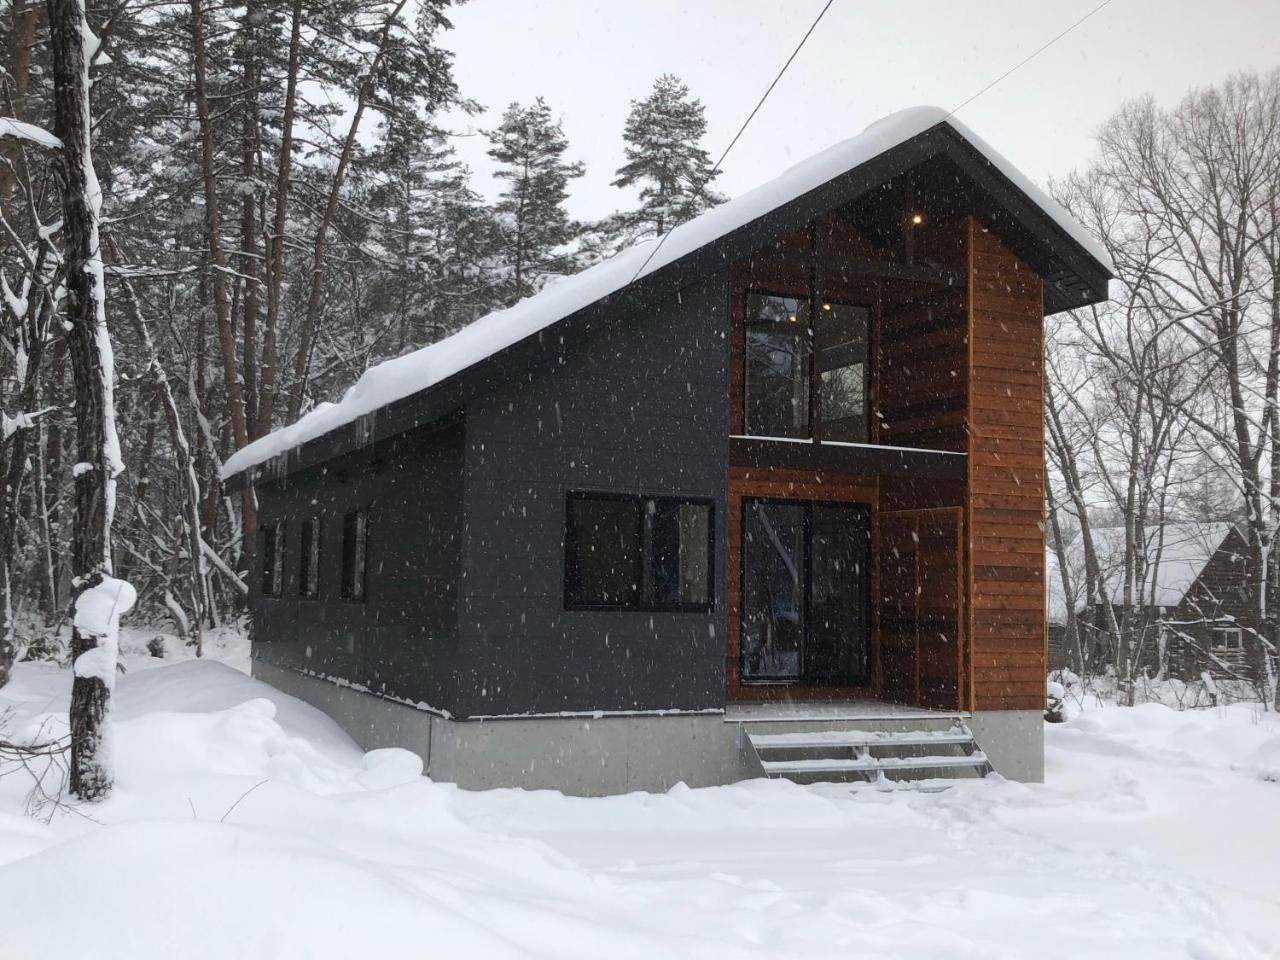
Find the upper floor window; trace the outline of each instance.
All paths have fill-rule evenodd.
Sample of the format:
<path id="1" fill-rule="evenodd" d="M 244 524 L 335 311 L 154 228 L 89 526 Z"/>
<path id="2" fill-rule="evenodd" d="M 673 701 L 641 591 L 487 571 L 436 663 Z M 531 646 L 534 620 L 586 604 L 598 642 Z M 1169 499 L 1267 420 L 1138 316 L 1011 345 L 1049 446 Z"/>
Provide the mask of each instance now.
<path id="1" fill-rule="evenodd" d="M 260 526 L 258 533 L 259 551 L 261 559 L 261 591 L 263 596 L 278 597 L 282 596 L 284 563 L 285 525 L 283 520 Z"/>
<path id="2" fill-rule="evenodd" d="M 712 546 L 712 503 L 708 501 L 622 495 L 570 493 L 567 506 L 565 604 L 567 609 L 708 610 L 711 604 Z"/>
<path id="3" fill-rule="evenodd" d="M 301 562 L 299 584 L 299 595 L 305 599 L 317 599 L 319 595 L 319 578 L 322 522 L 317 518 L 311 518 L 303 521 L 301 526 L 300 555 Z"/>
<path id="4" fill-rule="evenodd" d="M 751 435 L 793 438 L 809 437 L 810 363 L 809 303 L 806 299 L 751 292 L 747 297 L 744 321 L 744 419 L 746 432 Z"/>
<path id="5" fill-rule="evenodd" d="M 1231 652 L 1239 652 L 1243 650 L 1243 630 L 1238 627 L 1212 627 L 1212 647 L 1216 650 Z"/>
<path id="6" fill-rule="evenodd" d="M 368 539 L 368 527 L 369 523 L 367 510 L 345 513 L 343 527 L 343 542 L 341 596 L 346 600 L 361 602 L 366 598 Z"/>
<path id="7" fill-rule="evenodd" d="M 744 320 L 743 418 L 745 433 L 755 436 L 865 442 L 869 439 L 868 394 L 868 343 L 871 313 L 865 306 L 754 291 L 746 296 Z"/>

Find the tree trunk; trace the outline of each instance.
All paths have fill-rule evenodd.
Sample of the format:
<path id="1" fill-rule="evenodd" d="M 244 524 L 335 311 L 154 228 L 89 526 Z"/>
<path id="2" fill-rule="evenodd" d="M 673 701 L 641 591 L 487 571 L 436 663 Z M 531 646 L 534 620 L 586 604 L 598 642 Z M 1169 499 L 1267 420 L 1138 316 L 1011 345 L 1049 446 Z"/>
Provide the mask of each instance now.
<path id="1" fill-rule="evenodd" d="M 276 390 L 279 315 L 285 264 L 284 246 L 291 172 L 293 130 L 296 107 L 296 92 L 299 63 L 300 29 L 302 14 L 302 0 L 294 0 L 291 17 L 291 30 L 280 154 L 277 175 L 274 218 L 268 242 L 267 287 L 267 313 L 263 341 L 262 359 L 258 398 L 258 437 L 269 433 L 272 428 Z"/>
<path id="2" fill-rule="evenodd" d="M 238 265 L 240 273 L 244 275 L 243 314 L 243 359 L 246 429 L 250 441 L 258 436 L 257 363 L 258 276 L 256 199 L 253 190 L 244 190 L 242 198 L 241 227 L 241 257 Z M 255 59 L 255 20 L 258 14 L 253 4 L 246 6 L 244 21 L 244 61 L 242 81 L 247 98 L 243 108 L 242 133 L 242 174 L 247 185 L 257 181 L 256 165 L 258 120 L 257 71 Z"/>
<path id="3" fill-rule="evenodd" d="M 201 493 L 190 445 L 183 427 L 177 402 L 142 313 L 132 283 L 126 278 L 121 278 L 121 289 L 125 306 L 143 349 L 144 356 L 156 382 L 158 399 L 162 407 L 173 447 L 179 481 L 182 487 L 182 518 L 184 545 L 189 555 L 189 586 L 193 608 L 190 640 L 194 642 L 196 657 L 203 656 L 203 618 L 210 605 L 207 589 L 206 568 L 200 516 Z"/>
<path id="4" fill-rule="evenodd" d="M 31 0 L 13 0 L 8 46 L 8 113 L 17 120 L 24 120 L 33 46 L 38 18 L 38 6 Z M 15 170 L 22 161 L 24 151 L 20 142 L 15 139 L 0 139 L 0 213 L 7 217 Z"/>
<path id="5" fill-rule="evenodd" d="M 294 381 L 290 392 L 289 415 L 290 422 L 296 420 L 301 412 L 323 295 L 327 234 L 336 215 L 342 189 L 362 118 L 373 92 L 374 83 L 388 47 L 392 28 L 407 0 L 399 0 L 387 17 L 382 29 L 378 49 L 371 65 L 360 86 L 356 106 L 331 184 L 325 208 L 314 239 L 310 289 L 299 346 L 294 365 Z"/>
<path id="6" fill-rule="evenodd" d="M 236 450 L 245 447 L 248 441 L 246 418 L 236 354 L 235 332 L 232 327 L 227 282 L 226 261 L 221 242 L 219 205 L 215 167 L 213 134 L 206 92 L 206 58 L 204 38 L 202 0 L 190 0 L 192 16 L 194 85 L 196 106 L 200 130 L 202 175 L 205 209 L 205 226 L 212 272 L 213 297 L 223 371 L 228 416 Z M 256 528 L 256 514 L 253 496 L 246 490 L 241 497 L 243 524 L 248 537 Z"/>
<path id="7" fill-rule="evenodd" d="M 116 477 L 122 469 L 114 421 L 112 352 L 106 322 L 105 295 L 99 233 L 101 194 L 91 160 L 90 90 L 86 52 L 88 29 L 82 0 L 48 0 L 54 80 L 56 131 L 62 142 L 63 214 L 67 293 L 66 332 L 73 369 L 78 464 L 75 473 L 75 516 L 73 542 L 74 604 L 77 608 L 87 591 L 101 584 L 111 571 L 111 532 Z M 84 801 L 106 797 L 113 784 L 106 738 L 116 655 L 113 635 L 85 630 L 76 617 L 70 646 L 75 670 L 70 709 L 71 744 L 70 791 Z"/>
<path id="8" fill-rule="evenodd" d="M 33 428 L 20 428 L 7 440 L 0 439 L 0 566 L 0 688 L 7 684 L 15 655 L 15 626 L 12 590 L 12 566 L 21 494 L 30 440 L 35 436 Z M 20 318 L 18 334 L 22 350 L 26 353 L 25 376 L 17 396 L 17 414 L 36 412 L 39 399 L 39 385 L 46 335 L 54 305 L 51 297 L 37 295 L 43 288 L 39 280 L 45 269 L 46 249 L 43 244 L 31 267 L 33 297 L 25 315 Z"/>

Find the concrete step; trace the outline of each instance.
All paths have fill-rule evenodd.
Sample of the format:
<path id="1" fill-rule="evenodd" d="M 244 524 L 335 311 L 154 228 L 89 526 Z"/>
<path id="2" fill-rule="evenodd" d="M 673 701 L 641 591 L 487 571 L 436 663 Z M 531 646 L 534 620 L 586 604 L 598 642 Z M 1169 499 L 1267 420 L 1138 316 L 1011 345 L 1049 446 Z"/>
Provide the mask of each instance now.
<path id="1" fill-rule="evenodd" d="M 978 752 L 970 755 L 950 756 L 897 757 L 883 758 L 865 757 L 849 759 L 826 758 L 780 761 L 761 761 L 767 775 L 779 777 L 825 773 L 847 773 L 928 771 L 943 769 L 981 768 L 987 766 L 988 760 L 984 754 Z"/>
<path id="2" fill-rule="evenodd" d="M 888 749 L 940 745 L 966 745 L 972 743 L 974 737 L 966 730 L 904 730 L 900 731 L 824 731 L 750 735 L 752 745 L 759 751 L 776 751 L 838 748 L 843 749 L 880 748 Z"/>
<path id="3" fill-rule="evenodd" d="M 823 781 L 847 782 L 857 780 L 879 783 L 894 781 L 983 777 L 992 770 L 989 762 L 961 718 L 907 718 L 891 726 L 879 721 L 873 729 L 842 724 L 833 729 L 829 722 L 782 728 L 742 727 L 752 757 L 766 776 L 787 778 L 804 783 Z M 946 719 L 946 727 L 937 722 Z"/>

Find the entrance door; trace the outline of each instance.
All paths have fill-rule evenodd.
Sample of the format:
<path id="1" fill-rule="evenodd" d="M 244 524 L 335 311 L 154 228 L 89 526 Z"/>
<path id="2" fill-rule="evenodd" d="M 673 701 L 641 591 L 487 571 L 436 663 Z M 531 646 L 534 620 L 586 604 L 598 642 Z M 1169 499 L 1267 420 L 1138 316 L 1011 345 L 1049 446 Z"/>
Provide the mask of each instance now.
<path id="1" fill-rule="evenodd" d="M 866 506 L 747 498 L 743 500 L 741 663 L 743 682 L 824 686 L 856 685 L 865 682 L 868 674 L 868 557 L 870 533 L 869 514 Z"/>

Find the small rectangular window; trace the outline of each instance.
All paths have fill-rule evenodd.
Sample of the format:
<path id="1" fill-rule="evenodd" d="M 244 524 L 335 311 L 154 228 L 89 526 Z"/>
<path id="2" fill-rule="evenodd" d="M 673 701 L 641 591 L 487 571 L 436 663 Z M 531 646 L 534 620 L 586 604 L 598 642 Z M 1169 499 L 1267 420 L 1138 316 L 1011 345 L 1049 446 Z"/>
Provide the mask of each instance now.
<path id="1" fill-rule="evenodd" d="M 345 514 L 343 529 L 342 583 L 341 592 L 343 599 L 359 602 L 365 601 L 366 595 L 368 537 L 368 514 L 365 510 Z"/>
<path id="2" fill-rule="evenodd" d="M 601 494 L 570 494 L 567 507 L 565 604 L 568 609 L 665 610 L 709 610 L 712 602 L 712 504 L 708 501 Z"/>
<path id="3" fill-rule="evenodd" d="M 261 561 L 261 590 L 263 596 L 279 598 L 282 594 L 284 562 L 285 526 L 283 520 L 260 527 L 258 536 Z"/>
<path id="4" fill-rule="evenodd" d="M 1212 632 L 1212 645 L 1215 650 L 1231 652 L 1241 652 L 1243 648 L 1243 633 L 1240 627 L 1213 627 Z"/>
<path id="5" fill-rule="evenodd" d="M 300 558 L 301 562 L 299 584 L 299 595 L 305 599 L 319 599 L 319 580 L 321 537 L 322 524 L 319 518 L 311 518 L 303 521 L 301 526 L 300 549 Z"/>

